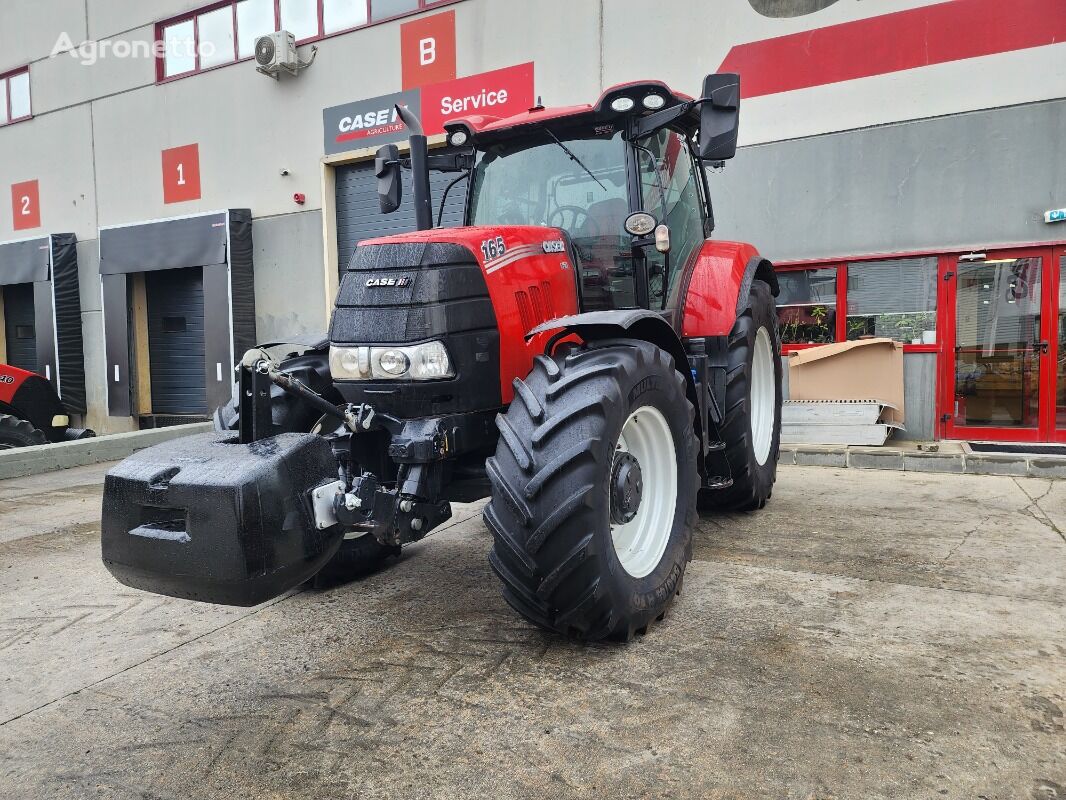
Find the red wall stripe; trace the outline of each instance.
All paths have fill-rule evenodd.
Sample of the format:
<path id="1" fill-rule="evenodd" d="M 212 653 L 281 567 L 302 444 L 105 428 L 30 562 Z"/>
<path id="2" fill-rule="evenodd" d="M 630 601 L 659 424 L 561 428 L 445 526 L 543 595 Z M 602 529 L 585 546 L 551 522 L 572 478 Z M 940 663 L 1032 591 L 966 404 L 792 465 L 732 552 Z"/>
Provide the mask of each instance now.
<path id="1" fill-rule="evenodd" d="M 933 5 L 734 46 L 718 71 L 741 73 L 742 94 L 749 98 L 994 54 L 1066 42 L 1066 3 L 1061 0 L 954 0 Z"/>

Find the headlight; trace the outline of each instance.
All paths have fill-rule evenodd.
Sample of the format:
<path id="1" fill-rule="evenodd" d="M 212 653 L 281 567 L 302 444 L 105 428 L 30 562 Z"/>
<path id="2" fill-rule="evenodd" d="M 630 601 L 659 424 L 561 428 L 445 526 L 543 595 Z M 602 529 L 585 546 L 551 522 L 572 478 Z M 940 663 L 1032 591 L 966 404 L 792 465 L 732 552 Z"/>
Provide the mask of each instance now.
<path id="1" fill-rule="evenodd" d="M 372 357 L 372 363 L 376 362 L 383 372 L 391 376 L 401 376 L 408 372 L 411 364 L 409 357 L 402 351 L 394 349 L 388 349 L 376 355 L 376 359 Z"/>
<path id="2" fill-rule="evenodd" d="M 441 342 L 431 342 L 423 344 L 408 346 L 330 346 L 330 371 L 335 380 L 393 380 L 397 379 L 423 381 L 445 379 L 455 377 L 448 352 Z"/>
<path id="3" fill-rule="evenodd" d="M 622 113 L 627 112 L 633 109 L 635 105 L 635 101 L 629 97 L 621 96 L 616 98 L 611 102 L 610 106 L 612 110 L 618 113 Z"/>

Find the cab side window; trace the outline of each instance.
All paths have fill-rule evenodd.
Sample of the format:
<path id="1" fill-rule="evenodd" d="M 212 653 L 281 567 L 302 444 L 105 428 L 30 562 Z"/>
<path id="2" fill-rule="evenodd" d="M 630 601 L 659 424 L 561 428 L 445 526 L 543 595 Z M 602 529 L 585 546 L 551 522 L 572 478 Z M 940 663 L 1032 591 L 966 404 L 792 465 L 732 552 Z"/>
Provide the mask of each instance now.
<path id="1" fill-rule="evenodd" d="M 697 165 L 692 156 L 684 135 L 669 129 L 665 129 L 639 143 L 638 154 L 644 209 L 671 229 L 671 251 L 669 255 L 669 275 L 665 274 L 666 258 L 652 250 L 648 252 L 651 283 L 650 296 L 652 308 L 666 308 L 675 304 L 679 281 L 687 262 L 704 243 L 704 211 L 698 183 Z"/>

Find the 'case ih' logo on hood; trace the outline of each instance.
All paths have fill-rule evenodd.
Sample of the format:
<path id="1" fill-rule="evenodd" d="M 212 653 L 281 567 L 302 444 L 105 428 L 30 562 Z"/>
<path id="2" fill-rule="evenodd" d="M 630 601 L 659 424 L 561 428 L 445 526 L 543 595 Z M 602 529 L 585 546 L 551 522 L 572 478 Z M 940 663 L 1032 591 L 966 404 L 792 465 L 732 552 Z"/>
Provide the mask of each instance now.
<path id="1" fill-rule="evenodd" d="M 0 375 L 0 384 L 14 384 L 14 378 L 9 375 Z"/>
<path id="2" fill-rule="evenodd" d="M 403 288 L 410 286 L 411 282 L 411 278 L 406 276 L 401 277 L 381 278 L 372 278 L 367 280 L 366 286 L 372 288 L 390 287 Z"/>

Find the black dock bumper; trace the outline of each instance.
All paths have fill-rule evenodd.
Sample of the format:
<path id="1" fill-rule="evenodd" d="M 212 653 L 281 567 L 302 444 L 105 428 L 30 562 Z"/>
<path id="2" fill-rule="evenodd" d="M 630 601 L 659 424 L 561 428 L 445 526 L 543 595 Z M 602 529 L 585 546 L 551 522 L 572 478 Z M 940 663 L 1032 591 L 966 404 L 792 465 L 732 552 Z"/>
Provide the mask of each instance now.
<path id="1" fill-rule="evenodd" d="M 105 480 L 102 523 L 102 555 L 105 566 L 119 581 L 131 587 L 169 596 L 225 605 L 252 606 L 278 596 L 306 581 L 321 569 L 339 548 L 344 532 L 338 524 L 321 530 L 316 524 L 310 494 L 314 489 L 337 481 L 337 462 L 326 439 L 310 434 L 283 434 L 244 445 L 237 443 L 235 432 L 202 434 L 169 442 L 138 452 L 111 470 Z"/>

